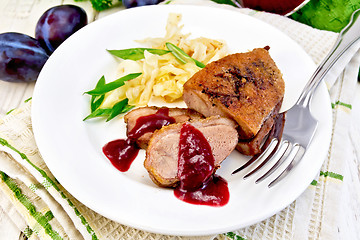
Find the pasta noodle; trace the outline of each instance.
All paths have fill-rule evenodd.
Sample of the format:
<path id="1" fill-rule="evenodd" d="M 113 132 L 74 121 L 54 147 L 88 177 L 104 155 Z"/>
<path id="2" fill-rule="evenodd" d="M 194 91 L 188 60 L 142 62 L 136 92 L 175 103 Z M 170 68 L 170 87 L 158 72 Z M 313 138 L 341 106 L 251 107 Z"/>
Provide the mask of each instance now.
<path id="1" fill-rule="evenodd" d="M 193 62 L 189 62 L 184 64 L 179 61 L 170 53 L 162 55 L 153 54 L 145 50 L 145 58 L 137 61 L 129 60 L 122 60 L 118 68 L 118 73 L 119 77 L 132 73 L 142 72 L 142 75 L 125 83 L 125 85 L 106 94 L 105 99 L 100 108 L 106 108 L 111 107 L 117 102 L 127 98 L 130 105 L 141 106 L 147 105 L 152 97 L 160 97 L 168 102 L 172 102 L 181 99 L 183 91 L 183 84 L 195 73 L 201 69 Z M 189 39 L 190 34 L 182 34 L 183 25 L 180 25 L 182 15 L 173 13 L 168 16 L 165 36 L 161 38 L 147 38 L 136 42 L 146 45 L 144 47 L 167 50 L 166 43 L 169 42 L 177 46 L 183 50 L 191 57 L 205 64 L 220 59 L 228 54 L 227 44 L 223 41 L 216 40 L 203 37 L 193 39 Z"/>

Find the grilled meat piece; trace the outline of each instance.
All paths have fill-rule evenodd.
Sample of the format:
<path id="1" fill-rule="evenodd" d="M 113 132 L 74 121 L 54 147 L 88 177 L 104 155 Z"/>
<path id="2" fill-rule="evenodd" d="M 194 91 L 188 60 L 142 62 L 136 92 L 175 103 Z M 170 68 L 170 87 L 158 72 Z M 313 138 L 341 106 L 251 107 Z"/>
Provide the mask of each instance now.
<path id="1" fill-rule="evenodd" d="M 239 125 L 239 139 L 247 140 L 253 138 L 257 134 L 264 123 L 271 115 L 278 104 L 282 102 L 285 84 L 282 78 L 282 74 L 269 54 L 268 47 L 264 48 L 257 48 L 249 52 L 232 54 L 211 63 L 195 74 L 184 85 L 184 89 L 183 98 L 188 107 L 202 113 L 205 117 L 216 115 L 230 118 L 235 120 Z"/>
<path id="2" fill-rule="evenodd" d="M 180 131 L 183 123 L 178 123 L 165 126 L 154 133 L 149 143 L 146 153 L 146 158 L 144 162 L 144 165 L 154 183 L 162 187 L 175 187 L 179 180 L 177 175 L 178 171 L 178 157 L 179 151 Z M 205 119 L 195 120 L 188 122 L 200 131 L 209 143 L 215 160 L 215 168 L 220 167 L 220 163 L 234 150 L 238 140 L 238 136 L 236 128 L 236 123 L 230 119 L 217 116 L 213 116 Z"/>
<path id="3" fill-rule="evenodd" d="M 261 151 L 261 147 L 264 141 L 273 127 L 276 119 L 279 114 L 279 111 L 281 106 L 281 102 L 279 102 L 274 109 L 269 118 L 267 118 L 259 131 L 252 139 L 248 139 L 244 140 L 240 139 L 236 147 L 237 150 L 241 153 L 245 155 L 253 156 L 260 153 Z"/>
<path id="4" fill-rule="evenodd" d="M 133 130 L 136 125 L 137 120 L 141 117 L 151 115 L 156 113 L 161 107 L 150 106 L 152 107 L 143 107 L 135 109 L 131 111 L 124 116 L 124 120 L 127 125 L 127 135 Z M 185 122 L 194 119 L 198 119 L 205 118 L 201 114 L 191 109 L 185 108 L 168 108 L 169 112 L 168 113 L 169 117 L 173 117 L 176 123 Z M 152 136 L 153 132 L 149 132 L 144 134 L 140 137 L 136 139 L 138 146 L 143 149 L 146 149 L 149 142 Z"/>

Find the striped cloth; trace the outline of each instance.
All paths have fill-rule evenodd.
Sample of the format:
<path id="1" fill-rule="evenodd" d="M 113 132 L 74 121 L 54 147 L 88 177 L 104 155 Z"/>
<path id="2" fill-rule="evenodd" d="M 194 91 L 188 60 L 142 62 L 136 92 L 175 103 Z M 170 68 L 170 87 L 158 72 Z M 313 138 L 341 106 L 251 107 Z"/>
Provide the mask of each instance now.
<path id="1" fill-rule="evenodd" d="M 360 193 L 358 170 L 360 155 L 355 146 L 360 146 L 360 139 L 359 128 L 351 122 L 352 116 L 352 102 L 357 84 L 357 75 L 360 63 L 360 54 L 356 54 L 346 66 L 345 70 L 341 69 L 335 69 L 326 80 L 333 105 L 333 133 L 328 155 L 318 176 L 303 194 L 290 205 L 280 212 L 269 218 L 252 226 L 217 235 L 197 237 L 166 236 L 142 231 L 116 223 L 96 213 L 82 204 L 69 194 L 56 180 L 47 167 L 40 154 L 35 143 L 31 122 L 31 100 L 27 102 L 0 120 L 0 211 L 6 212 L 15 225 L 30 239 L 151 239 L 155 240 L 178 239 L 278 239 L 353 239 L 360 237 L 352 234 L 360 232 L 360 224 L 356 224 L 360 216 Z M 336 33 L 317 30 L 281 16 L 245 9 L 237 9 L 233 10 L 250 15 L 273 25 L 288 35 L 305 49 L 317 65 L 321 61 L 330 49 L 336 38 Z M 170 4 L 194 3 L 194 1 L 166 1 Z M 198 0 L 195 4 L 216 4 L 206 0 Z M 231 7 L 223 5 L 217 7 Z"/>

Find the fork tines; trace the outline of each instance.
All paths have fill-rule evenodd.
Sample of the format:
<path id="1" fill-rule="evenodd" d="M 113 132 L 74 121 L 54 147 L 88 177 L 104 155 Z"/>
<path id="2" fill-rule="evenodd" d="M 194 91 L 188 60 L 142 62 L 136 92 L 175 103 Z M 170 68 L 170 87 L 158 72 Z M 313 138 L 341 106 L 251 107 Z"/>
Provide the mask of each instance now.
<path id="1" fill-rule="evenodd" d="M 285 134 L 282 140 L 283 129 L 285 122 L 285 113 L 280 113 L 275 120 L 275 123 L 262 146 L 260 153 L 255 155 L 244 164 L 233 172 L 232 174 L 235 174 L 252 165 L 259 160 L 264 159 L 255 169 L 245 175 L 244 175 L 243 179 L 246 179 L 256 173 L 261 169 L 274 158 L 278 159 L 272 167 L 264 174 L 257 179 L 254 183 L 259 183 L 268 177 L 280 167 L 287 158 L 293 159 L 288 166 L 279 176 L 268 185 L 270 187 L 274 185 L 284 177 L 286 171 L 290 171 L 299 160 L 301 159 L 305 152 L 305 148 L 296 143 L 297 144 L 292 144 L 286 139 L 287 137 Z"/>

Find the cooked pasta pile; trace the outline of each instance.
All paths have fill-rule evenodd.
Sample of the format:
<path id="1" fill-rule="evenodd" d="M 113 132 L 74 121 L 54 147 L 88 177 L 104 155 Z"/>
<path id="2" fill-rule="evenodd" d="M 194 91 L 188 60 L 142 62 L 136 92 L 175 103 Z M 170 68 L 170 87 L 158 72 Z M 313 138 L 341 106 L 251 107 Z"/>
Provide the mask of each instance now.
<path id="1" fill-rule="evenodd" d="M 162 55 L 158 55 L 145 51 L 145 58 L 137 61 L 131 60 L 122 60 L 118 68 L 119 77 L 132 73 L 142 73 L 140 76 L 132 80 L 125 82 L 125 85 L 106 94 L 105 98 L 100 108 L 107 108 L 111 107 L 116 103 L 128 97 L 128 105 L 141 106 L 147 105 L 152 97 L 160 97 L 168 102 L 172 102 L 181 99 L 183 92 L 183 84 L 195 73 L 201 69 L 193 62 L 182 63 L 170 53 Z M 227 44 L 223 41 L 215 40 L 202 37 L 194 39 L 189 39 L 190 34 L 184 34 L 181 32 L 183 27 L 180 23 L 182 15 L 178 14 L 170 14 L 167 23 L 165 36 L 161 38 L 149 38 L 137 41 L 146 47 L 167 50 L 166 43 L 169 42 L 184 50 L 189 56 L 205 64 L 223 57 L 228 54 Z"/>

